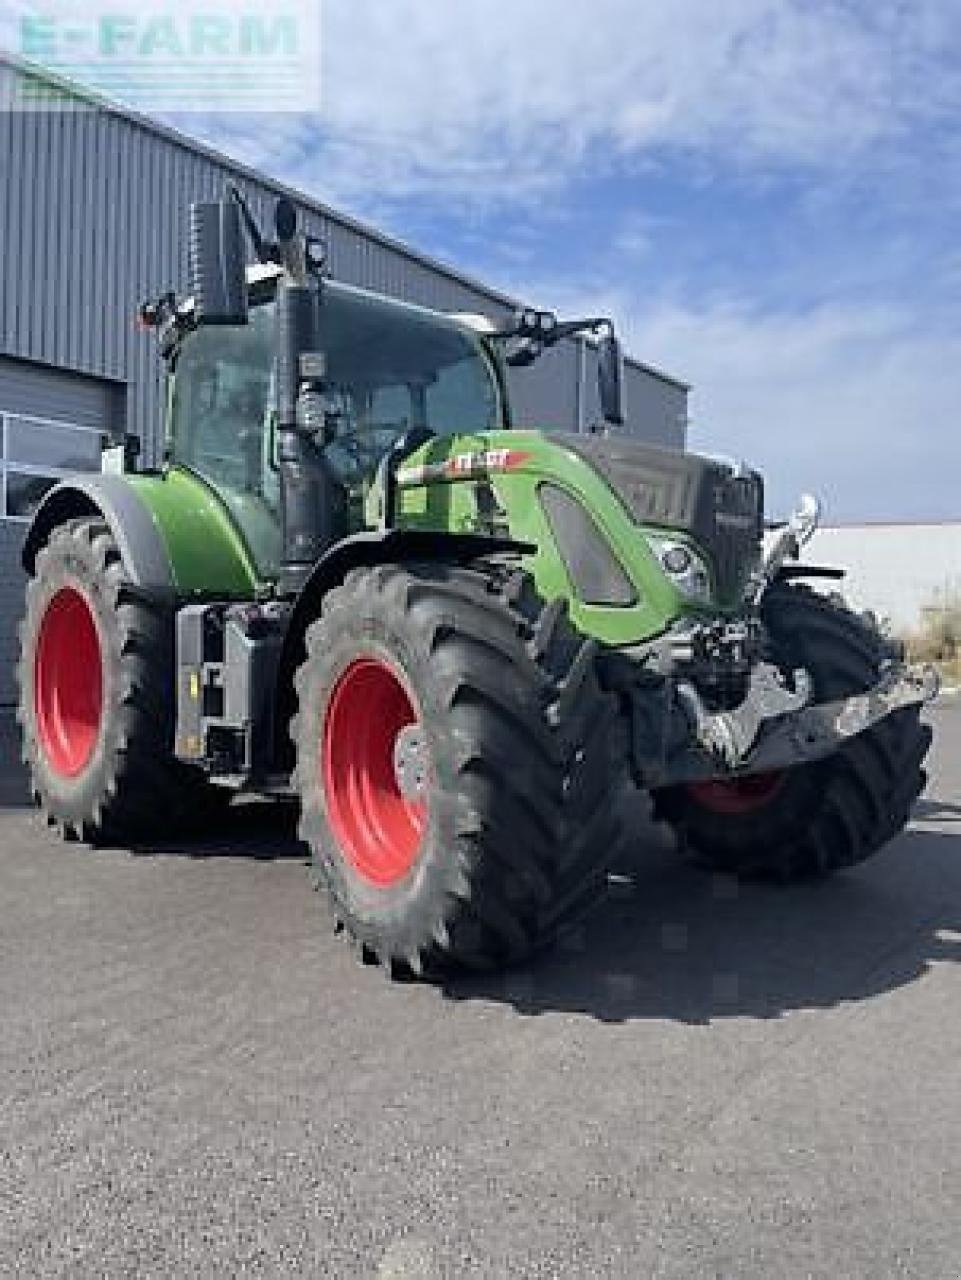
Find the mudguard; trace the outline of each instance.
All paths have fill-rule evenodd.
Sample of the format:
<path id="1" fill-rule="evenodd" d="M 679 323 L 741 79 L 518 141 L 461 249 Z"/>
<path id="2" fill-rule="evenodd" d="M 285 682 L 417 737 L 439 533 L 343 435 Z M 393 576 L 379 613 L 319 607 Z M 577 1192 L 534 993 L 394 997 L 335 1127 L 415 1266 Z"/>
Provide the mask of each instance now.
<path id="1" fill-rule="evenodd" d="M 207 482 L 185 470 L 173 468 L 163 473 L 135 473 L 123 476 L 87 475 L 72 477 L 50 491 L 34 517 L 23 553 L 24 567 L 32 573 L 37 552 L 56 525 L 77 517 L 102 517 L 116 540 L 130 581 L 146 591 L 183 600 L 205 598 L 242 600 L 254 598 L 261 583 L 250 550 L 229 510 Z"/>
<path id="2" fill-rule="evenodd" d="M 359 532 L 334 545 L 316 563 L 297 597 L 287 626 L 277 672 L 276 697 L 278 734 L 277 749 L 279 760 L 290 750 L 285 730 L 294 706 L 293 672 L 304 656 L 304 638 L 308 625 L 318 614 L 323 596 L 353 568 L 391 562 L 408 562 L 419 559 L 463 563 L 484 556 L 508 553 L 519 557 L 532 554 L 536 549 L 533 545 L 504 537 L 400 529 L 396 528 Z"/>
<path id="3" fill-rule="evenodd" d="M 150 592 L 174 594 L 175 582 L 172 568 L 164 541 L 154 522 L 150 509 L 124 477 L 94 474 L 89 476 L 77 476 L 56 485 L 46 495 L 35 513 L 24 544 L 22 562 L 26 572 L 33 574 L 37 554 L 54 528 L 74 518 L 99 515 L 104 519 L 117 543 L 127 572 L 132 582 Z"/>
<path id="4" fill-rule="evenodd" d="M 419 559 L 461 562 L 492 554 L 512 553 L 519 556 L 535 553 L 536 546 L 509 538 L 394 528 L 364 531 L 345 538 L 327 551 L 316 563 L 297 597 L 288 628 L 288 637 L 301 637 L 310 619 L 316 615 L 320 600 L 329 588 L 342 580 L 348 569 L 393 561 L 409 561 Z"/>

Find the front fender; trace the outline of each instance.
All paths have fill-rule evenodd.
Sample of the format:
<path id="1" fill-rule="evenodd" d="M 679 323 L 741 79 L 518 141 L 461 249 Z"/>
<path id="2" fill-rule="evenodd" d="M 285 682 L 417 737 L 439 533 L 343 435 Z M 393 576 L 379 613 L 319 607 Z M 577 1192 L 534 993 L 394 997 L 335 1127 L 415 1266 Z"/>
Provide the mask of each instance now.
<path id="1" fill-rule="evenodd" d="M 277 748 L 281 759 L 289 746 L 285 737 L 287 724 L 294 709 L 293 674 L 304 655 L 304 639 L 308 625 L 318 615 L 324 594 L 342 581 L 352 568 L 419 560 L 464 564 L 484 556 L 506 553 L 528 555 L 537 550 L 532 545 L 509 538 L 394 528 L 357 533 L 334 545 L 316 563 L 297 597 L 288 623 L 278 667 L 276 703 Z"/>
<path id="2" fill-rule="evenodd" d="M 357 533 L 335 544 L 317 561 L 297 597 L 288 628 L 288 644 L 292 636 L 303 636 L 309 622 L 319 610 L 319 602 L 328 590 L 342 580 L 350 569 L 382 563 L 410 561 L 420 559 L 464 563 L 483 556 L 508 552 L 519 556 L 534 553 L 536 547 L 510 538 L 395 528 Z"/>

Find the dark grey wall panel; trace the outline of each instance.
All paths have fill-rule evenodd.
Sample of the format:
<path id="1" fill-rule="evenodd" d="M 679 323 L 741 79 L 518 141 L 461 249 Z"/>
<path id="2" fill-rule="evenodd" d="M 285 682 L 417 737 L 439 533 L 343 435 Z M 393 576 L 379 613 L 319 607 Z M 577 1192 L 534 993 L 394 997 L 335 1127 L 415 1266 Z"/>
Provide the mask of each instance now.
<path id="1" fill-rule="evenodd" d="M 577 419 L 578 343 L 567 342 L 544 352 L 532 366 L 510 370 L 510 387 L 515 425 L 571 431 L 578 430 Z"/>
<path id="2" fill-rule="evenodd" d="M 15 668 L 18 649 L 18 627 L 22 613 L 25 576 L 20 566 L 20 558 L 26 529 L 25 525 L 0 519 L 0 707 L 10 706 L 16 701 Z"/>
<path id="3" fill-rule="evenodd" d="M 26 361 L 0 355 L 0 411 L 65 421 L 98 428 L 119 436 L 124 428 L 125 389 L 122 383 L 113 383 Z"/>
<path id="4" fill-rule="evenodd" d="M 687 433 L 687 389 L 680 385 L 653 377 L 643 369 L 628 363 L 625 367 L 625 395 L 627 424 L 631 432 L 647 441 L 681 450 L 685 448 Z"/>
<path id="5" fill-rule="evenodd" d="M 602 423 L 597 381 L 597 349 L 588 342 L 572 341 L 546 353 L 531 367 L 511 371 L 511 392 L 516 423 L 568 431 L 588 431 Z M 686 438 L 687 390 L 683 385 L 656 376 L 631 362 L 625 362 L 624 375 L 625 432 L 651 443 L 683 450 Z"/>

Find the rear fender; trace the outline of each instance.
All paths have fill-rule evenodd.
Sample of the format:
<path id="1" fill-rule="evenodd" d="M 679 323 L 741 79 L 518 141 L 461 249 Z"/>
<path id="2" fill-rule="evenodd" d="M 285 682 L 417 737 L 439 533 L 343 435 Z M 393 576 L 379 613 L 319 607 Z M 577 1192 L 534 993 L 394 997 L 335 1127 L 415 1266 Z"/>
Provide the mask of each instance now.
<path id="1" fill-rule="evenodd" d="M 93 475 L 75 477 L 57 485 L 48 492 L 35 513 L 23 547 L 22 564 L 29 575 L 34 574 L 37 555 L 55 528 L 72 519 L 97 516 L 104 520 L 118 545 L 126 572 L 134 584 L 152 593 L 173 595 L 175 586 L 173 571 L 165 544 L 153 520 L 150 509 L 127 482 L 120 476 Z"/>

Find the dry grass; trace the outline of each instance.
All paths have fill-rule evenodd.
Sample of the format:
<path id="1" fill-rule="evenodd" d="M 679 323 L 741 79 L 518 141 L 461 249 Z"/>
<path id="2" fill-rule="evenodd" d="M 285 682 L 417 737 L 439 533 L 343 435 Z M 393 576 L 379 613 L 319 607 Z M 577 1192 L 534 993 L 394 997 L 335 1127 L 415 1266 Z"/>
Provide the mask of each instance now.
<path id="1" fill-rule="evenodd" d="M 955 600 L 943 606 L 925 610 L 921 625 L 916 631 L 905 638 L 908 656 L 913 661 L 931 663 L 937 667 L 945 683 L 954 685 L 961 684 L 961 600 Z"/>

